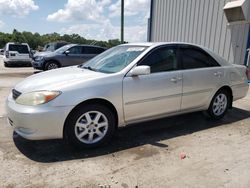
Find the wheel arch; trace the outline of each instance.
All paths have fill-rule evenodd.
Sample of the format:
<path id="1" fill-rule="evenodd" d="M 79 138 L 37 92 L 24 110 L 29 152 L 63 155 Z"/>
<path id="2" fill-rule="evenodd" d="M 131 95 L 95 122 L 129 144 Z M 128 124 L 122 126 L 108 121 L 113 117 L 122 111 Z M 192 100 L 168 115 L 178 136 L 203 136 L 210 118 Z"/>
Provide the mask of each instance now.
<path id="1" fill-rule="evenodd" d="M 64 139 L 67 135 L 66 133 L 65 135 L 65 129 L 66 131 L 65 126 L 66 123 L 69 119 L 71 114 L 73 113 L 79 108 L 84 105 L 95 104 L 102 105 L 109 108 L 113 113 L 115 117 L 115 122 L 116 130 L 118 127 L 118 113 L 114 105 L 109 101 L 105 99 L 99 98 L 95 98 L 93 99 L 89 99 L 82 102 L 75 106 L 70 112 L 67 116 L 64 123 L 63 130 L 63 135 Z"/>

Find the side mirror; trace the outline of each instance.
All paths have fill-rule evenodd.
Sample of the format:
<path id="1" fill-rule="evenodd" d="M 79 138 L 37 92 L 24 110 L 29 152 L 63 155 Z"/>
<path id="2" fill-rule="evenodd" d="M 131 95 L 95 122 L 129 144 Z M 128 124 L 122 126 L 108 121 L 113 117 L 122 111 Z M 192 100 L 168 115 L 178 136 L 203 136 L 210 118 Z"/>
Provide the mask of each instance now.
<path id="1" fill-rule="evenodd" d="M 151 71 L 149 66 L 137 66 L 135 67 L 130 71 L 128 75 L 131 76 L 147 75 L 148 75 L 152 72 Z"/>
<path id="2" fill-rule="evenodd" d="M 71 52 L 68 50 L 63 53 L 66 55 L 67 55 Z"/>

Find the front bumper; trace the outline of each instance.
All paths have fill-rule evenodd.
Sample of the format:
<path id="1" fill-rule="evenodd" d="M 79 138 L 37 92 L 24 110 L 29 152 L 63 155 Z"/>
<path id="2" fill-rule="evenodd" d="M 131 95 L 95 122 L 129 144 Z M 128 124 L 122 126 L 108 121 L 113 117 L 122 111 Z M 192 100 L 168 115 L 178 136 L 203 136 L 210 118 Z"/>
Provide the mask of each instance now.
<path id="1" fill-rule="evenodd" d="M 44 61 L 37 61 L 33 60 L 31 63 L 33 67 L 33 68 L 37 69 L 42 70 L 43 68 Z"/>
<path id="2" fill-rule="evenodd" d="M 21 136 L 27 139 L 34 140 L 52 139 L 63 138 L 63 127 L 67 116 L 73 107 L 72 106 L 62 107 L 53 107 L 48 105 L 30 106 L 18 105 L 13 99 L 10 94 L 6 102 L 6 107 L 8 120 L 9 124 L 13 127 L 14 131 Z"/>

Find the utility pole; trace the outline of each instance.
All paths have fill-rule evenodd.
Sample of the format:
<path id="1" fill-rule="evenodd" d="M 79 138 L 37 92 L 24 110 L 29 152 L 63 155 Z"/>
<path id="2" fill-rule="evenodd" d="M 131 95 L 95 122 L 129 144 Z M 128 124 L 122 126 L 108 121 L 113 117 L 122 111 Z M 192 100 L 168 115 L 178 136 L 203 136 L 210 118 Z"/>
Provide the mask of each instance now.
<path id="1" fill-rule="evenodd" d="M 121 43 L 124 43 L 124 0 L 121 0 Z"/>

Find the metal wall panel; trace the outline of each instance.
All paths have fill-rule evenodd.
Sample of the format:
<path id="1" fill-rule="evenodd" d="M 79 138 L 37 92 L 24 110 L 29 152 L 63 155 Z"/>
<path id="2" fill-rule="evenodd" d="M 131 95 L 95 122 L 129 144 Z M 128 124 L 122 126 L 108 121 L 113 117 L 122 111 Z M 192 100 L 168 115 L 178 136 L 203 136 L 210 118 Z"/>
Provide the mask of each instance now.
<path id="1" fill-rule="evenodd" d="M 233 0 L 152 0 L 151 35 L 151 41 L 158 42 L 166 41 L 167 42 L 171 41 L 188 42 L 205 46 L 219 54 L 229 61 L 238 64 L 243 64 L 245 58 L 248 34 L 249 32 L 249 25 L 238 25 L 228 26 L 226 18 L 223 11 L 223 8 L 226 3 Z"/>

